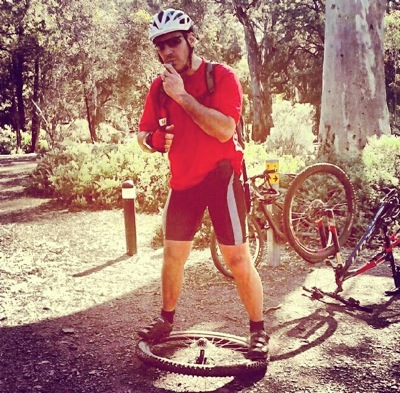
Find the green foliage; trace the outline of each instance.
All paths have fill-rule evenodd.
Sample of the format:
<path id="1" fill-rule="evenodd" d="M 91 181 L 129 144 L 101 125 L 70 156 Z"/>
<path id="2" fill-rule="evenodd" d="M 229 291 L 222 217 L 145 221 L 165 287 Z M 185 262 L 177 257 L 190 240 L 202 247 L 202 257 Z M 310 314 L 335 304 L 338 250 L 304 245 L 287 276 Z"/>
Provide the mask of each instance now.
<path id="1" fill-rule="evenodd" d="M 136 187 L 138 209 L 156 213 L 164 204 L 167 192 L 168 166 L 165 157 L 157 154 L 152 155 L 144 153 L 138 146 L 134 138 L 126 144 L 112 145 L 104 143 L 91 144 L 70 142 L 63 143 L 57 148 L 45 154 L 39 162 L 36 170 L 33 174 L 30 189 L 34 193 L 46 194 L 73 206 L 104 208 L 114 208 L 121 205 L 121 185 L 125 180 L 132 179 Z"/>
<path id="2" fill-rule="evenodd" d="M 400 11 L 394 11 L 389 14 L 385 14 L 385 50 L 395 49 L 399 50 L 398 49 L 400 46 Z"/>
<path id="3" fill-rule="evenodd" d="M 273 106 L 274 110 L 273 114 L 275 126 L 266 142 L 260 143 L 252 141 L 246 143 L 245 154 L 246 164 L 249 176 L 254 175 L 263 171 L 265 167 L 266 160 L 279 159 L 279 171 L 281 174 L 290 173 L 296 173 L 310 162 L 315 161 L 315 146 L 313 143 L 314 136 L 311 130 L 313 111 L 312 105 L 306 104 L 291 104 L 290 102 L 277 99 Z M 285 178 L 283 176 L 280 181 L 285 182 Z"/>
<path id="4" fill-rule="evenodd" d="M 4 128 L 0 128 L 0 154 L 5 154 L 26 153 L 30 152 L 31 148 L 31 134 L 27 132 L 21 132 L 21 147 L 19 150 L 17 147 L 16 136 L 16 132 L 12 130 L 10 126 L 6 125 Z M 42 129 L 38 141 L 38 145 L 37 152 L 42 152 L 47 150 L 48 146 L 47 142 L 45 138 L 46 135 Z"/>
<path id="5" fill-rule="evenodd" d="M 368 142 L 362 153 L 362 160 L 364 167 L 363 178 L 369 184 L 373 184 L 380 187 L 385 186 L 399 186 L 400 176 L 400 138 L 393 135 L 390 136 L 384 135 L 379 138 L 375 136 L 371 137 Z"/>
<path id="6" fill-rule="evenodd" d="M 357 239 L 366 228 L 376 211 L 380 199 L 384 195 L 381 191 L 382 187 L 399 186 L 400 176 L 400 138 L 393 135 L 389 136 L 384 135 L 379 138 L 375 136 L 370 138 L 366 146 L 360 155 L 351 159 L 344 160 L 338 157 L 334 160 L 331 156 L 328 161 L 341 167 L 349 177 L 353 185 L 356 194 L 358 215 L 353 230 L 353 234 Z"/>
<path id="7" fill-rule="evenodd" d="M 12 131 L 10 127 L 6 125 L 4 128 L 0 128 L 0 154 L 8 154 L 15 153 L 16 151 L 16 136 L 15 132 Z"/>
<path id="8" fill-rule="evenodd" d="M 271 133 L 267 141 L 267 150 L 276 152 L 277 156 L 292 155 L 305 160 L 315 154 L 315 146 L 313 142 L 315 137 L 312 131 L 314 108 L 309 104 L 293 104 L 288 101 L 282 100 L 277 96 L 273 105 L 273 115 L 274 126 L 271 130 Z"/>
<path id="9" fill-rule="evenodd" d="M 59 142 L 78 142 L 91 143 L 90 131 L 89 130 L 88 123 L 86 119 L 77 119 L 71 123 L 67 125 L 60 126 L 58 131 L 59 133 Z M 107 143 L 111 143 L 115 144 L 122 141 L 126 132 L 126 131 L 119 130 L 107 123 L 100 123 L 97 130 L 97 136 L 99 141 Z"/>

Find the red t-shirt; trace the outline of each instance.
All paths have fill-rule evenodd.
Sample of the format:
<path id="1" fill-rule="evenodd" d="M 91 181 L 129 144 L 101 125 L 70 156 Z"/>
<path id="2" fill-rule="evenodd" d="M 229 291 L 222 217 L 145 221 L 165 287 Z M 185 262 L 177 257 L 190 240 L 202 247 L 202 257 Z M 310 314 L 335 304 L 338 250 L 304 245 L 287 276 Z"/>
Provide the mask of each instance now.
<path id="1" fill-rule="evenodd" d="M 213 170 L 218 162 L 225 159 L 229 160 L 236 173 L 241 174 L 243 151 L 237 140 L 236 134 L 229 140 L 223 143 L 204 132 L 174 100 L 168 97 L 164 105 L 168 114 L 168 124 L 174 124 L 174 138 L 168 156 L 170 163 L 171 176 L 170 181 L 170 187 L 175 190 L 181 190 L 189 188 L 201 182 L 209 172 Z M 230 67 L 219 64 L 215 65 L 214 72 L 215 90 L 212 94 L 208 94 L 206 79 L 206 64 L 204 60 L 194 74 L 189 76 L 182 76 L 187 93 L 198 99 L 203 104 L 233 118 L 236 123 L 239 121 L 242 108 L 242 89 L 238 78 Z M 162 79 L 158 77 L 153 82 L 148 93 L 139 125 L 140 131 L 151 131 L 157 129 L 159 112 L 156 107 L 159 101 L 159 91 Z"/>

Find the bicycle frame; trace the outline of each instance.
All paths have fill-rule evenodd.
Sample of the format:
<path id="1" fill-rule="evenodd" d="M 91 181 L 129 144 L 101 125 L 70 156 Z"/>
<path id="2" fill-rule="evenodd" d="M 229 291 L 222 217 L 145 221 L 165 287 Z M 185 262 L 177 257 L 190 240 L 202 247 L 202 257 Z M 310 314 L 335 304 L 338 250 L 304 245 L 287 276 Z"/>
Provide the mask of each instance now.
<path id="1" fill-rule="evenodd" d="M 399 230 L 389 236 L 387 226 L 383 229 L 384 233 L 384 239 L 383 250 L 376 254 L 374 257 L 364 264 L 356 269 L 352 270 L 346 269 L 346 267 L 342 268 L 341 269 L 339 264 L 335 269 L 335 279 L 338 287 L 336 292 L 340 292 L 342 289 L 342 284 L 346 280 L 364 273 L 386 261 L 389 262 L 396 287 L 400 287 L 400 268 L 396 267 L 393 253 L 394 247 L 400 247 L 400 239 Z M 352 255 L 362 248 L 364 244 L 359 243 L 353 251 Z M 350 256 L 346 263 L 345 267 L 350 260 Z"/>
<path id="2" fill-rule="evenodd" d="M 394 248 L 400 246 L 400 228 L 393 234 L 388 234 L 388 224 L 398 219 L 400 215 L 400 202 L 395 189 L 392 189 L 383 200 L 380 207 L 363 235 L 343 265 L 340 256 L 340 248 L 337 241 L 337 233 L 334 227 L 330 228 L 337 252 L 337 256 L 339 256 L 338 263 L 335 267 L 335 278 L 337 286 L 336 293 L 342 291 L 342 283 L 348 279 L 364 273 L 386 261 L 390 263 L 396 287 L 400 287 L 400 272 L 397 278 L 396 268 L 393 253 Z M 372 259 L 356 269 L 350 270 L 351 267 L 356 260 L 360 252 L 368 242 L 370 242 L 378 230 L 382 230 L 384 235 L 384 243 L 381 252 L 377 253 Z"/>
<path id="3" fill-rule="evenodd" d="M 272 205 L 276 206 L 281 210 L 284 208 L 276 202 L 281 196 L 280 192 L 274 189 L 270 183 L 270 174 L 275 172 L 266 170 L 262 173 L 249 178 L 249 182 L 252 196 L 251 210 L 250 214 L 256 215 L 257 211 L 261 213 L 266 221 L 270 226 L 275 236 L 277 241 L 282 243 L 286 242 L 286 236 L 282 231 L 279 224 L 275 220 L 273 215 L 267 208 L 268 205 Z M 257 179 L 262 179 L 266 190 L 263 194 L 260 189 L 262 187 L 255 184 Z"/>
<path id="4" fill-rule="evenodd" d="M 329 262 L 327 264 L 334 268 L 335 280 L 337 287 L 333 293 L 325 292 L 315 287 L 311 290 L 303 287 L 306 291 L 311 292 L 313 298 L 320 299 L 323 295 L 327 295 L 348 305 L 362 309 L 366 309 L 359 306 L 359 302 L 353 299 L 347 300 L 337 294 L 343 290 L 343 283 L 349 279 L 362 274 L 379 265 L 384 262 L 388 262 L 391 268 L 393 278 L 396 290 L 392 293 L 400 293 L 400 266 L 396 265 L 393 252 L 396 247 L 400 247 L 400 226 L 394 233 L 390 233 L 389 224 L 400 220 L 400 195 L 399 191 L 395 189 L 391 189 L 383 199 L 379 208 L 371 222 L 351 253 L 343 264 L 334 218 L 333 211 L 327 211 L 329 231 L 332 235 L 336 251 L 336 264 Z M 367 262 L 357 268 L 350 270 L 364 246 L 372 240 L 377 232 L 383 231 L 384 239 L 382 249 Z M 321 241 L 324 242 L 324 236 L 321 236 Z M 321 235 L 325 232 L 321 229 Z"/>

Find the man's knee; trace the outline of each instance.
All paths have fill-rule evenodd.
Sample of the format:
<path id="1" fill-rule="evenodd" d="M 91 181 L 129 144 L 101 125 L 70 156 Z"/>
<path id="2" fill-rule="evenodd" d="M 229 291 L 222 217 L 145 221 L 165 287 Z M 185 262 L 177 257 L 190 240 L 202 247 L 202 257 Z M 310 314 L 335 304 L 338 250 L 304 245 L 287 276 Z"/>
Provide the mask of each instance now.
<path id="1" fill-rule="evenodd" d="M 228 257 L 225 261 L 228 266 L 236 278 L 246 276 L 250 273 L 251 269 L 251 262 L 249 258 L 246 254 L 235 254 L 237 255 L 232 255 Z"/>
<path id="2" fill-rule="evenodd" d="M 185 241 L 174 241 L 166 240 L 164 244 L 164 260 L 168 263 L 184 263 L 188 257 L 190 253 L 191 247 L 191 242 Z"/>

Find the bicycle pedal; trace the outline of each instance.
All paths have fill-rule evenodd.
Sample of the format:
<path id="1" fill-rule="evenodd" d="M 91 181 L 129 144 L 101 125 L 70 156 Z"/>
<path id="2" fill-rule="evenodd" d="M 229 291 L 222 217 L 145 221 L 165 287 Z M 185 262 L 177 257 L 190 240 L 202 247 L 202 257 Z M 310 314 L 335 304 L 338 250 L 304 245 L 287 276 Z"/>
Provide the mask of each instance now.
<path id="1" fill-rule="evenodd" d="M 319 291 L 320 290 L 314 289 L 311 296 L 311 299 L 315 300 L 319 300 L 323 298 L 323 294 Z"/>
<path id="2" fill-rule="evenodd" d="M 360 305 L 360 301 L 351 297 L 349 297 L 348 300 L 349 305 L 354 306 L 356 307 Z"/>
<path id="3" fill-rule="evenodd" d="M 397 288 L 394 288 L 390 290 L 386 290 L 385 293 L 386 296 L 400 295 L 400 287 L 395 287 Z"/>

